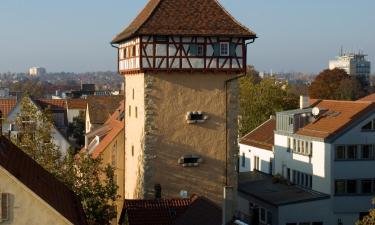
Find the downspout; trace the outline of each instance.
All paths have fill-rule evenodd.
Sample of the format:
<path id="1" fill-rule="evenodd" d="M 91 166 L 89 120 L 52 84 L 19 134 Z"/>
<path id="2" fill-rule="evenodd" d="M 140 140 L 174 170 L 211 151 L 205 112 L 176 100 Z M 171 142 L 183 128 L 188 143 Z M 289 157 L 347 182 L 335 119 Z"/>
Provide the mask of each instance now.
<path id="1" fill-rule="evenodd" d="M 245 71 L 244 74 L 239 75 L 233 78 L 229 79 L 225 81 L 225 131 L 226 135 L 225 142 L 225 166 L 225 186 L 228 186 L 228 86 L 232 81 L 237 80 L 241 78 L 246 76 L 247 72 L 247 63 L 243 66 L 245 67 Z M 245 56 L 247 59 L 247 49 L 248 45 L 254 43 L 256 38 L 256 37 L 249 42 L 245 43 Z"/>
<path id="2" fill-rule="evenodd" d="M 126 178 L 126 172 L 125 168 L 126 159 L 125 142 L 126 138 L 125 129 L 125 116 L 124 119 L 124 132 L 123 136 L 124 140 L 124 158 L 123 173 L 124 171 L 123 179 L 124 177 L 123 191 L 122 196 L 123 194 L 123 199 L 127 198 L 125 196 L 126 190 L 125 191 L 126 186 L 125 184 Z M 117 73 L 120 74 L 119 64 L 120 58 L 119 51 L 119 47 L 118 47 L 112 43 L 110 43 L 113 48 L 117 49 Z M 125 94 L 125 77 L 124 80 L 124 94 L 123 92 L 124 98 L 124 113 L 126 113 L 126 109 Z"/>

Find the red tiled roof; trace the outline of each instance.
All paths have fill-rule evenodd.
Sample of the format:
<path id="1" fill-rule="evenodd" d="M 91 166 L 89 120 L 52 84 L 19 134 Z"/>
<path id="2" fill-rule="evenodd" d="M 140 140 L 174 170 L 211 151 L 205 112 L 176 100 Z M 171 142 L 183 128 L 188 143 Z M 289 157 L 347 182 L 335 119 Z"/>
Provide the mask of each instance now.
<path id="1" fill-rule="evenodd" d="M 16 106 L 17 102 L 17 100 L 15 99 L 0 99 L 0 109 L 3 114 L 3 117 L 6 117 L 12 109 Z"/>
<path id="2" fill-rule="evenodd" d="M 261 125 L 243 137 L 241 138 L 240 143 L 243 144 L 255 147 L 272 151 L 272 149 L 274 145 L 274 132 L 276 129 L 276 120 L 275 118 L 271 118 Z"/>
<path id="3" fill-rule="evenodd" d="M 77 196 L 63 184 L 45 170 L 33 160 L 29 156 L 8 140 L 2 136 L 0 138 L 0 166 L 2 167 L 37 195 L 74 225 L 85 225 L 87 224 L 85 215 L 81 204 Z"/>
<path id="4" fill-rule="evenodd" d="M 329 138 L 339 133 L 349 126 L 364 115 L 372 110 L 375 110 L 375 103 L 371 102 L 359 101 L 345 101 L 327 100 L 323 100 L 314 105 L 323 111 L 321 116 L 315 121 L 305 126 L 296 132 L 297 134 L 306 136 L 310 136 L 320 138 Z"/>
<path id="5" fill-rule="evenodd" d="M 145 7 L 128 27 L 114 38 L 112 43 L 120 43 L 120 42 L 135 36 L 146 35 L 174 35 L 197 36 L 233 36 L 240 37 L 255 38 L 256 34 L 238 22 L 223 8 L 217 0 L 150 0 Z"/>
<path id="6" fill-rule="evenodd" d="M 85 110 L 87 106 L 87 100 L 85 99 L 68 99 L 67 102 L 67 108 L 70 109 L 81 109 Z"/>
<path id="7" fill-rule="evenodd" d="M 126 215 L 130 225 L 198 225 L 221 225 L 221 209 L 208 199 L 201 197 L 194 196 L 189 199 L 171 199 L 149 200 L 125 200 L 120 219 L 120 225 L 124 219 Z"/>
<path id="8" fill-rule="evenodd" d="M 121 101 L 125 98 L 121 95 L 118 96 L 89 96 L 87 100 L 88 104 L 88 110 L 90 121 L 93 124 L 104 124 L 108 119 L 115 111 L 119 106 Z"/>
<path id="9" fill-rule="evenodd" d="M 44 109 L 50 107 L 48 108 L 55 109 L 66 109 L 66 100 L 62 99 L 36 99 L 35 102 Z"/>
<path id="10" fill-rule="evenodd" d="M 358 100 L 359 101 L 368 101 L 375 102 L 375 93 L 371 94 L 365 97 Z"/>

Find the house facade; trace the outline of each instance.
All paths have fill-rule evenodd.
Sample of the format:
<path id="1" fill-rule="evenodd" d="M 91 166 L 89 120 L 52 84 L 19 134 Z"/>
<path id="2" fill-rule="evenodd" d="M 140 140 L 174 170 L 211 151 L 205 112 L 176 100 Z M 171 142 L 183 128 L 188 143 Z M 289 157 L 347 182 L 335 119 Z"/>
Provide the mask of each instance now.
<path id="1" fill-rule="evenodd" d="M 189 197 L 194 193 L 208 198 L 218 204 L 222 204 L 224 187 L 237 185 L 236 167 L 238 151 L 237 138 L 238 87 L 236 76 L 246 71 L 246 52 L 247 41 L 256 39 L 256 34 L 235 21 L 216 0 L 193 1 L 175 0 L 151 0 L 144 9 L 129 26 L 111 42 L 118 50 L 118 61 L 119 71 L 125 78 L 126 108 L 125 143 L 125 197 L 129 199 L 146 198 L 155 198 L 155 187 L 161 187 L 163 197 L 168 198 Z"/>
<path id="2" fill-rule="evenodd" d="M 250 132 L 240 139 L 239 143 L 240 149 L 239 160 L 239 171 L 242 172 L 256 171 L 260 171 L 267 174 L 274 174 L 274 132 L 276 128 L 276 120 L 274 116 L 271 116 L 271 118 Z"/>

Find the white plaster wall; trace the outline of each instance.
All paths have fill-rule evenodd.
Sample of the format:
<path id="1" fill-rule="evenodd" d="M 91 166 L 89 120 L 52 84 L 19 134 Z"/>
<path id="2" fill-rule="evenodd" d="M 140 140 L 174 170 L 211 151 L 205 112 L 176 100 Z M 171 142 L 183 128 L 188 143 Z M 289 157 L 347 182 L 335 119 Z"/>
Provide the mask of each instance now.
<path id="1" fill-rule="evenodd" d="M 302 155 L 290 152 L 287 152 L 287 140 L 288 136 L 280 135 L 275 133 L 275 174 L 280 174 L 286 177 L 286 168 L 290 168 L 292 170 L 296 170 L 305 173 L 313 175 L 313 182 L 312 189 L 323 193 L 330 194 L 331 192 L 331 154 L 330 145 L 323 142 L 313 141 L 312 157 Z M 291 174 L 292 177 L 292 171 Z"/>
<path id="2" fill-rule="evenodd" d="M 125 198 L 132 199 L 137 198 L 136 193 L 138 178 L 141 179 L 143 178 L 139 177 L 141 163 L 140 159 L 143 155 L 142 147 L 144 140 L 144 124 L 145 120 L 144 109 L 145 83 L 144 74 L 135 74 L 137 75 L 125 76 L 125 97 L 126 101 L 125 112 L 125 161 Z M 137 119 L 135 116 L 135 107 L 137 107 L 138 114 Z M 132 146 L 134 146 L 134 155 L 132 155 Z M 129 117 L 129 105 L 131 109 L 131 114 Z M 133 97 L 133 88 L 134 90 L 134 100 Z"/>
<path id="3" fill-rule="evenodd" d="M 254 169 L 254 156 L 255 156 L 259 157 L 259 161 L 260 167 L 259 169 L 261 172 L 268 173 L 270 172 L 270 167 L 269 169 L 270 163 L 270 158 L 274 159 L 274 153 L 271 151 L 250 146 L 242 144 L 240 144 L 240 158 L 239 162 L 240 168 L 240 172 L 246 172 L 253 171 Z M 242 161 L 243 153 L 245 153 L 245 167 L 242 166 Z"/>

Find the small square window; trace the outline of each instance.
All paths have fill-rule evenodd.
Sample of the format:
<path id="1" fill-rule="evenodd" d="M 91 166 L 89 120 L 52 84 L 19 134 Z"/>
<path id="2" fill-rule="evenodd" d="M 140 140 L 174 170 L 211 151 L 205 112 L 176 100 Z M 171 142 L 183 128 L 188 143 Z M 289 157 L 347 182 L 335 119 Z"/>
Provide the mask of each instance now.
<path id="1" fill-rule="evenodd" d="M 357 157 L 356 158 L 357 154 L 357 145 L 349 145 L 347 149 L 347 159 L 356 159 Z"/>
<path id="2" fill-rule="evenodd" d="M 197 56 L 204 56 L 204 45 L 198 45 L 197 48 Z"/>
<path id="3" fill-rule="evenodd" d="M 347 193 L 353 194 L 357 193 L 357 180 L 347 180 Z"/>
<path id="4" fill-rule="evenodd" d="M 344 160 L 345 158 L 345 146 L 343 145 L 338 145 L 340 146 L 336 146 L 335 157 L 336 160 Z"/>
<path id="5" fill-rule="evenodd" d="M 372 180 L 362 180 L 361 183 L 361 193 L 366 194 L 372 193 Z"/>
<path id="6" fill-rule="evenodd" d="M 229 42 L 220 42 L 220 56 L 229 56 Z"/>
<path id="7" fill-rule="evenodd" d="M 335 193 L 338 194 L 345 194 L 346 190 L 345 192 L 345 180 L 336 180 L 335 183 Z"/>

